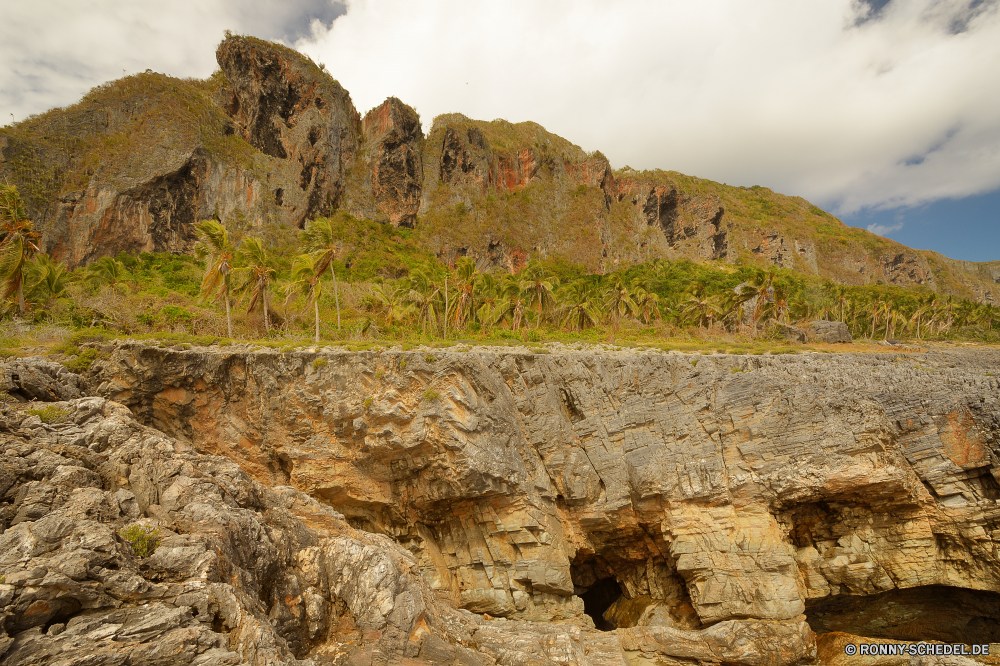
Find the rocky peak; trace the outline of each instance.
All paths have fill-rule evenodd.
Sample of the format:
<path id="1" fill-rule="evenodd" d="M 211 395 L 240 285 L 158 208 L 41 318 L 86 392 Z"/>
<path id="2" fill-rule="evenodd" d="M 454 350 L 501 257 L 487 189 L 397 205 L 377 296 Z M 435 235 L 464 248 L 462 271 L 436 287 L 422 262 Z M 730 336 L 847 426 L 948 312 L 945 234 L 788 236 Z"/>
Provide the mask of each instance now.
<path id="1" fill-rule="evenodd" d="M 217 48 L 217 60 L 231 87 L 223 108 L 233 119 L 244 139 L 264 154 L 287 162 L 283 181 L 296 183 L 297 187 L 283 187 L 280 196 L 275 192 L 276 204 L 293 210 L 293 223 L 300 227 L 315 215 L 328 214 L 336 207 L 343 189 L 342 175 L 352 161 L 358 145 L 358 127 L 360 118 L 347 92 L 327 74 L 301 54 L 273 43 L 247 37 L 229 36 Z"/>
<path id="2" fill-rule="evenodd" d="M 392 96 L 382 104 L 367 113 L 361 123 L 364 140 L 359 152 L 347 208 L 355 215 L 388 222 L 394 226 L 414 227 L 420 203 L 423 177 L 421 146 L 423 135 L 419 117 L 415 110 Z"/>

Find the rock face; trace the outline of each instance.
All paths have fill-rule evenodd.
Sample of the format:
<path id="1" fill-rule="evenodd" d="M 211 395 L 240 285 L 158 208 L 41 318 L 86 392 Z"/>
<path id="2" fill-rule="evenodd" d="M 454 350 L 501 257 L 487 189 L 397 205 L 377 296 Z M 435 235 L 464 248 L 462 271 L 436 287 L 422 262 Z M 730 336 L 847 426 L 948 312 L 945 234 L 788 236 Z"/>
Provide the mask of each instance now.
<path id="1" fill-rule="evenodd" d="M 362 121 L 363 141 L 346 195 L 345 208 L 357 217 L 387 222 L 395 226 L 414 227 L 420 203 L 423 172 L 421 157 L 422 130 L 419 117 L 413 109 L 395 98 L 389 98 L 383 104 L 367 113 Z"/>
<path id="2" fill-rule="evenodd" d="M 196 450 L 233 459 L 257 484 L 294 488 L 343 514 L 354 534 L 406 549 L 414 576 L 446 606 L 508 619 L 482 624 L 475 648 L 524 640 L 564 646 L 569 657 L 544 656 L 555 663 L 620 663 L 621 653 L 739 663 L 792 663 L 812 659 L 813 630 L 909 640 L 927 638 L 919 629 L 937 621 L 928 598 L 965 608 L 965 620 L 937 624 L 936 640 L 1000 641 L 998 544 L 1000 540 L 999 355 L 995 351 L 733 357 L 624 352 L 538 354 L 478 351 L 464 353 L 180 351 L 123 343 L 94 365 L 91 381 L 101 395 L 129 406 L 137 418 Z M 868 611 L 871 603 L 885 603 L 900 619 L 886 623 Z"/>
<path id="3" fill-rule="evenodd" d="M 671 658 L 785 666 L 815 653 L 813 634 L 801 618 L 781 623 L 746 620 L 729 620 L 703 630 L 640 626 L 615 633 L 596 631 L 585 621 L 556 624 L 490 618 L 459 609 L 429 580 L 419 557 L 400 540 L 354 528 L 336 511 L 290 486 L 268 488 L 253 480 L 230 459 L 197 452 L 191 445 L 137 423 L 125 407 L 99 397 L 49 403 L 60 417 L 43 420 L 5 407 L 0 412 L 0 627 L 0 657 L 11 666 L 68 663 L 194 665 L 430 664 L 540 666 L 562 664 L 626 666 L 637 658 Z M 139 552 L 123 527 L 154 529 L 158 545 L 149 556 Z"/>
<path id="4" fill-rule="evenodd" d="M 37 357 L 12 358 L 0 368 L 0 390 L 19 401 L 40 401 L 44 402 L 61 401 L 82 397 L 86 388 L 86 381 L 60 364 L 48 362 Z"/>
<path id="5" fill-rule="evenodd" d="M 42 249 L 72 267 L 121 252 L 189 252 L 196 240 L 192 224 L 214 216 L 244 231 L 261 226 L 301 227 L 307 219 L 334 211 L 344 190 L 344 177 L 357 153 L 360 119 L 346 91 L 317 66 L 290 49 L 251 38 L 229 37 L 218 47 L 217 58 L 223 72 L 204 82 L 182 81 L 148 71 L 93 90 L 79 105 L 31 119 L 0 135 L 0 171 L 20 189 L 42 236 Z"/>
<path id="6" fill-rule="evenodd" d="M 319 215 L 328 215 L 335 209 L 343 189 L 343 176 L 357 150 L 359 117 L 346 90 L 297 52 L 270 43 L 247 37 L 228 37 L 217 49 L 217 60 L 231 87 L 231 96 L 227 101 L 223 95 L 223 108 L 233 120 L 247 142 L 264 154 L 277 159 L 281 172 L 269 177 L 282 186 L 274 191 L 275 203 L 290 216 L 293 224 L 301 228 L 307 220 Z"/>
<path id="7" fill-rule="evenodd" d="M 852 338 L 849 328 L 844 322 L 836 321 L 817 320 L 809 323 L 808 327 L 809 331 L 808 335 L 811 339 L 819 342 L 832 343 L 852 343 Z"/>
<path id="8" fill-rule="evenodd" d="M 590 153 L 532 122 L 476 121 L 456 113 L 436 117 L 426 138 L 415 110 L 392 96 L 361 119 L 344 88 L 308 58 L 283 46 L 248 37 L 228 36 L 216 50 L 221 70 L 205 81 L 181 80 L 147 71 L 94 89 L 80 103 L 0 129 L 0 176 L 17 185 L 42 233 L 42 249 L 73 267 L 121 252 L 189 252 L 194 242 L 193 223 L 213 216 L 225 222 L 239 235 L 252 231 L 286 240 L 308 220 L 340 209 L 358 217 L 415 229 L 414 241 L 449 262 L 460 256 L 474 257 L 482 269 L 518 270 L 532 258 L 560 257 L 598 273 L 658 258 L 781 266 L 847 284 L 925 285 L 933 290 L 993 303 L 999 299 L 1000 263 L 957 262 L 929 251 L 919 251 L 847 226 L 808 202 L 760 187 L 735 187 L 661 170 L 613 169 L 602 153 Z"/>

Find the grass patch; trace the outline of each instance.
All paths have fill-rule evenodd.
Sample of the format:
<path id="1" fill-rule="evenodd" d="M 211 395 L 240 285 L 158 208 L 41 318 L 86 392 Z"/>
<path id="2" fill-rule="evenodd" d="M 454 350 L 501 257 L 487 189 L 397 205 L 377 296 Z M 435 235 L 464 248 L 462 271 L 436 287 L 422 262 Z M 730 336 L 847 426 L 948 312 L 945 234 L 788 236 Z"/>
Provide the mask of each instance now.
<path id="1" fill-rule="evenodd" d="M 47 406 L 27 409 L 27 413 L 32 416 L 37 416 L 42 422 L 48 424 L 63 422 L 69 414 L 69 410 L 53 405 L 45 405 Z"/>
<path id="2" fill-rule="evenodd" d="M 69 370 L 76 373 L 80 373 L 88 371 L 96 360 L 100 358 L 106 358 L 108 355 L 94 348 L 89 348 L 80 352 L 73 358 L 62 363 Z"/>

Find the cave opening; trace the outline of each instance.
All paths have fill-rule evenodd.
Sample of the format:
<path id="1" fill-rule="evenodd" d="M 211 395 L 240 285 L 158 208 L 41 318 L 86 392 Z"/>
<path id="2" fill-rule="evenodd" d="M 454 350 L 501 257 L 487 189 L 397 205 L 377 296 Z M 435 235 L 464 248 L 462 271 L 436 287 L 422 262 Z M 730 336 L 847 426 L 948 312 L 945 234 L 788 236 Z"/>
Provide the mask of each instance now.
<path id="1" fill-rule="evenodd" d="M 1000 593 L 937 585 L 889 591 L 874 595 L 835 595 L 807 604 L 806 613 L 807 621 L 815 633 L 842 632 L 865 637 L 912 641 L 934 640 L 949 643 L 1000 643 Z"/>
<path id="2" fill-rule="evenodd" d="M 608 576 L 597 581 L 583 592 L 578 595 L 584 602 L 584 612 L 592 618 L 596 628 L 602 631 L 610 631 L 616 628 L 614 624 L 604 618 L 604 614 L 607 610 L 622 594 L 622 590 L 616 579 Z"/>

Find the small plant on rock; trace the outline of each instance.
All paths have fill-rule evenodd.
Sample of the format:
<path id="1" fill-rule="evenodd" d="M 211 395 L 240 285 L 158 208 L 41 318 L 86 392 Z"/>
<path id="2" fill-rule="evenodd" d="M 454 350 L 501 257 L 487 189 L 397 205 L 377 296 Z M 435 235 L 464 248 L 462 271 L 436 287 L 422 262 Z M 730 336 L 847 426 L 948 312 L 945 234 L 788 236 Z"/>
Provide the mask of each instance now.
<path id="1" fill-rule="evenodd" d="M 423 397 L 425 401 L 430 402 L 435 402 L 441 399 L 440 393 L 433 389 L 427 389 L 424 393 Z"/>
<path id="2" fill-rule="evenodd" d="M 118 534 L 121 538 L 128 543 L 130 548 L 135 555 L 140 558 L 146 558 L 153 554 L 157 548 L 161 540 L 159 529 L 147 525 L 133 524 L 121 529 Z"/>
<path id="3" fill-rule="evenodd" d="M 43 407 L 29 409 L 27 414 L 39 417 L 43 423 L 57 423 L 62 421 L 70 413 L 65 409 L 52 405 L 47 405 Z"/>

